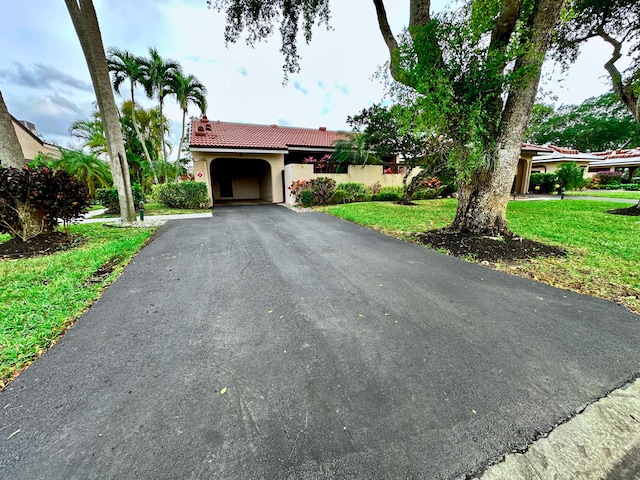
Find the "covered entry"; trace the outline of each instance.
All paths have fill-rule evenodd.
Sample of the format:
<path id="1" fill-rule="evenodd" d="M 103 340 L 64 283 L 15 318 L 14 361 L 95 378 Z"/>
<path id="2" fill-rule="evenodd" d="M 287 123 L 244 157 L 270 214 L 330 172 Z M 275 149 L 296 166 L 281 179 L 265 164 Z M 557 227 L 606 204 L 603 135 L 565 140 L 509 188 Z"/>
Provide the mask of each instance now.
<path id="1" fill-rule="evenodd" d="M 272 179 L 272 169 L 270 163 L 261 159 L 225 158 L 216 158 L 210 161 L 210 169 L 211 189 L 216 200 L 260 200 L 273 202 Z"/>

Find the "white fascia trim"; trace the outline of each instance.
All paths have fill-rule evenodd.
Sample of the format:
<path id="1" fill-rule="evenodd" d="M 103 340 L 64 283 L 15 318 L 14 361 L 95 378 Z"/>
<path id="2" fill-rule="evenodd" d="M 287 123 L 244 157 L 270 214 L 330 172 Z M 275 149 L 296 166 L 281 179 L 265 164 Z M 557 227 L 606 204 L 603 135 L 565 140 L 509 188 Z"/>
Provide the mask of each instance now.
<path id="1" fill-rule="evenodd" d="M 300 151 L 321 152 L 326 152 L 331 151 L 331 152 L 335 151 L 335 147 L 289 147 L 289 151 Z"/>
<path id="2" fill-rule="evenodd" d="M 276 150 L 254 149 L 244 149 L 222 148 L 191 147 L 190 150 L 194 152 L 211 153 L 223 153 L 246 154 L 287 154 L 289 150 Z"/>

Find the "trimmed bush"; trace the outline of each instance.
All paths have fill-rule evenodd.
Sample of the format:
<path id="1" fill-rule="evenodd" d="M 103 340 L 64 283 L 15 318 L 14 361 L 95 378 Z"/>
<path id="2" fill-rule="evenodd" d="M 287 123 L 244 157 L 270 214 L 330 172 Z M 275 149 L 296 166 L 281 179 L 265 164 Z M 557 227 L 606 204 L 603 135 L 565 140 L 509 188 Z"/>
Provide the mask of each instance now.
<path id="1" fill-rule="evenodd" d="M 337 185 L 336 189 L 342 190 L 345 192 L 345 196 L 344 203 L 349 203 L 356 202 L 367 201 L 371 199 L 371 195 L 370 190 L 362 183 L 357 183 L 354 182 L 350 183 L 342 183 Z"/>
<path id="2" fill-rule="evenodd" d="M 312 205 L 327 205 L 329 202 L 335 190 L 336 184 L 335 180 L 328 177 L 320 177 L 315 179 L 294 181 L 289 189 L 294 196 L 296 203 L 301 203 L 302 199 L 302 192 L 309 191 L 313 193 Z"/>
<path id="3" fill-rule="evenodd" d="M 372 198 L 373 201 L 398 201 L 402 198 L 403 192 L 403 187 L 399 186 L 391 186 L 389 187 L 382 187 L 379 193 L 373 195 Z"/>
<path id="4" fill-rule="evenodd" d="M 96 203 L 105 207 L 109 213 L 120 213 L 120 208 L 117 188 L 114 187 L 110 188 L 97 189 L 95 199 Z M 134 207 L 137 209 L 140 202 L 144 201 L 144 194 L 142 188 L 137 184 L 132 184 L 132 190 L 134 202 Z"/>
<path id="5" fill-rule="evenodd" d="M 625 190 L 632 191 L 640 191 L 640 184 L 636 183 L 633 183 L 629 184 L 621 184 L 620 187 Z"/>
<path id="6" fill-rule="evenodd" d="M 597 173 L 593 178 L 598 178 L 598 183 L 600 187 L 605 186 L 611 186 L 616 185 L 619 189 L 619 185 L 623 182 L 621 180 L 622 176 L 622 172 L 609 171 L 603 172 Z"/>
<path id="7" fill-rule="evenodd" d="M 344 190 L 337 188 L 333 193 L 330 199 L 329 200 L 329 204 L 334 205 L 338 204 L 347 203 L 348 193 Z"/>
<path id="8" fill-rule="evenodd" d="M 304 207 L 311 207 L 313 203 L 314 198 L 314 194 L 312 191 L 308 190 L 303 190 L 300 195 L 300 199 L 301 203 Z"/>
<path id="9" fill-rule="evenodd" d="M 205 208 L 209 202 L 209 200 L 206 183 L 193 181 L 184 181 L 182 182 L 168 183 L 160 185 L 155 189 L 155 194 L 158 201 L 165 206 L 172 208 L 192 209 Z"/>
<path id="10" fill-rule="evenodd" d="M 441 190 L 440 188 L 425 188 L 417 191 L 413 194 L 412 199 L 415 200 L 431 200 L 436 198 L 440 194 Z"/>

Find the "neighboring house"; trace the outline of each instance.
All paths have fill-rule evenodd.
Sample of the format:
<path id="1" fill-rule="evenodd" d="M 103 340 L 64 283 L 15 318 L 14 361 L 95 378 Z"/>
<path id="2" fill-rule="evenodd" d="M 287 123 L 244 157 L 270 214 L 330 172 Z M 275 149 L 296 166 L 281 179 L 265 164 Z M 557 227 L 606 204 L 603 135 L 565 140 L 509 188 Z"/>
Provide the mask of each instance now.
<path id="1" fill-rule="evenodd" d="M 583 153 L 578 150 L 565 148 L 552 145 L 547 145 L 551 152 L 550 154 L 537 155 L 533 157 L 531 169 L 532 173 L 554 173 L 561 165 L 566 163 L 575 162 L 577 166 L 583 170 L 583 175 L 588 168 L 590 163 L 599 159 L 595 154 L 587 153 Z"/>
<path id="2" fill-rule="evenodd" d="M 619 171 L 624 172 L 627 168 L 629 171 L 629 180 L 640 177 L 640 146 L 632 149 L 620 149 L 613 151 L 597 152 L 592 155 L 598 158 L 590 163 L 588 170 L 590 176 L 606 171 Z"/>
<path id="3" fill-rule="evenodd" d="M 520 194 L 524 194 L 528 193 L 530 178 L 532 171 L 532 165 L 533 159 L 540 155 L 553 153 L 553 151 L 550 147 L 537 145 L 528 143 L 523 143 L 522 145 L 520 158 L 518 164 L 512 193 Z"/>
<path id="4" fill-rule="evenodd" d="M 15 117 L 11 116 L 12 122 L 17 136 L 23 152 L 24 157 L 27 162 L 31 162 L 39 153 L 48 154 L 55 158 L 60 158 L 61 154 L 58 147 L 42 140 L 38 135 L 34 124 L 30 122 L 17 120 Z"/>

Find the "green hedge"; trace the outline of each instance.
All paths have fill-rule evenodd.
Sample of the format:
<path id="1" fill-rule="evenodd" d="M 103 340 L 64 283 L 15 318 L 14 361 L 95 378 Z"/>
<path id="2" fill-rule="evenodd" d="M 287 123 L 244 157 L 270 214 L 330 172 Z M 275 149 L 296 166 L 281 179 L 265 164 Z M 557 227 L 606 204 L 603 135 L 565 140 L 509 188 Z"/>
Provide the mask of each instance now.
<path id="1" fill-rule="evenodd" d="M 118 213 L 120 212 L 119 199 L 117 190 L 114 186 L 113 188 L 105 188 L 96 190 L 95 200 L 97 204 L 103 205 L 109 212 Z M 137 209 L 140 202 L 144 201 L 144 193 L 140 185 L 134 184 L 132 187 L 134 202 L 134 207 Z"/>
<path id="2" fill-rule="evenodd" d="M 381 189 L 379 193 L 373 195 L 372 198 L 373 201 L 398 201 L 402 198 L 403 192 L 403 186 L 388 186 Z"/>
<path id="3" fill-rule="evenodd" d="M 209 202 L 209 198 L 206 184 L 202 182 L 190 181 L 182 181 L 184 182 L 168 183 L 157 186 L 154 190 L 154 194 L 159 202 L 164 205 L 171 208 L 179 208 L 192 209 L 205 208 Z"/>

